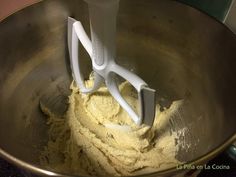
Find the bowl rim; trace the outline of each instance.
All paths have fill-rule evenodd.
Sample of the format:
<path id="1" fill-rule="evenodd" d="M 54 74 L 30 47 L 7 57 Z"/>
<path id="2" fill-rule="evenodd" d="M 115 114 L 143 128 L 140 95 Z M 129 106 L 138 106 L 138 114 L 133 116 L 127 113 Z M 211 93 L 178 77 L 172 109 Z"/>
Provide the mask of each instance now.
<path id="1" fill-rule="evenodd" d="M 11 155 L 2 149 L 0 147 L 0 157 L 1 157 L 11 163 L 21 168 L 39 175 L 44 175 L 62 177 L 83 177 L 80 175 L 73 175 L 65 173 L 59 173 L 53 170 L 47 170 L 40 167 L 36 165 L 34 165 L 19 159 Z M 181 166 L 191 166 L 202 165 L 204 164 L 217 155 L 222 152 L 236 141 L 236 133 L 234 133 L 222 144 L 215 148 L 209 152 L 193 160 L 178 165 Z M 176 167 L 173 167 L 155 172 L 139 175 L 134 176 L 137 177 L 142 177 L 162 175 L 169 174 L 179 173 L 191 169 L 186 168 L 181 169 L 177 169 L 178 164 Z"/>

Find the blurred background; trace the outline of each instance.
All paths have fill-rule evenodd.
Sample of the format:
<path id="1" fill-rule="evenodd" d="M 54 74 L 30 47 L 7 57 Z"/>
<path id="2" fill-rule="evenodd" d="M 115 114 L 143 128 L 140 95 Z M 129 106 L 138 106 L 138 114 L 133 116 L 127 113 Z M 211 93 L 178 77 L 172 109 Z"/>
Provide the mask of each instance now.
<path id="1" fill-rule="evenodd" d="M 224 23 L 236 33 L 236 4 L 235 0 L 179 0 L 179 1 L 194 7 L 203 11 L 213 17 Z M 18 10 L 25 7 L 37 2 L 41 0 L 0 0 L 0 20 L 8 16 Z"/>

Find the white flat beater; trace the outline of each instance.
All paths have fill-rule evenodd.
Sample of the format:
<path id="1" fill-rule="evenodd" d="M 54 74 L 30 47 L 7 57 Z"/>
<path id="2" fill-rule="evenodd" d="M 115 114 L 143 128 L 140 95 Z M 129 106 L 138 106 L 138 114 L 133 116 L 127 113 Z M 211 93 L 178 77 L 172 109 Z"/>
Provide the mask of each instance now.
<path id="1" fill-rule="evenodd" d="M 119 6 L 119 0 L 84 0 L 88 3 L 89 9 L 90 26 L 92 43 L 85 31 L 80 21 L 78 21 L 70 17 L 68 19 L 68 44 L 71 64 L 74 80 L 82 93 L 91 93 L 98 89 L 104 81 L 110 93 L 121 106 L 130 116 L 137 125 L 141 125 L 143 123 L 147 125 L 152 126 L 155 116 L 155 90 L 148 87 L 148 85 L 139 77 L 130 71 L 115 63 L 116 53 L 115 37 L 116 35 L 116 18 Z M 115 80 L 117 74 L 126 80 L 137 90 L 140 109 L 139 114 L 135 112 L 122 96 Z M 79 40 L 91 58 L 94 75 L 94 84 L 92 88 L 86 88 L 84 82 L 84 78 L 80 70 L 81 66 L 80 59 L 78 54 Z"/>

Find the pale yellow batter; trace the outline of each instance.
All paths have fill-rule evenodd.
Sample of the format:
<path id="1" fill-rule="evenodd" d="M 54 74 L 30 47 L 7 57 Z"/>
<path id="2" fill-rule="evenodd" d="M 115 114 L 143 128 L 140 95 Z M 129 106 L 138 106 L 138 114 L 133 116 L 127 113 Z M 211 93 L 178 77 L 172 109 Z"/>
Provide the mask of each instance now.
<path id="1" fill-rule="evenodd" d="M 128 115 L 120 106 L 109 93 L 105 87 L 101 87 L 99 90 L 92 94 L 81 94 L 77 88 L 71 84 L 72 93 L 69 97 L 69 109 L 63 117 L 56 117 L 50 110 L 43 108 L 44 113 L 48 115 L 48 124 L 50 125 L 49 134 L 49 141 L 47 146 L 42 153 L 40 158 L 41 164 L 50 169 L 56 170 L 61 172 L 68 173 L 103 176 L 112 175 L 118 176 L 125 175 L 133 175 L 153 172 L 170 167 L 176 166 L 179 162 L 175 157 L 179 146 L 175 144 L 178 137 L 175 132 L 165 131 L 163 127 L 167 124 L 171 115 L 178 107 L 181 103 L 181 101 L 174 102 L 169 109 L 161 112 L 157 104 L 156 118 L 152 128 L 143 125 L 140 127 L 136 126 Z M 137 99 L 132 87 L 129 83 L 125 82 L 120 85 L 121 93 L 134 109 L 137 107 Z M 129 125 L 131 128 L 120 129 L 108 128 L 104 125 L 114 125 L 112 124 L 125 125 Z M 87 86 L 91 86 L 93 80 L 86 81 Z"/>

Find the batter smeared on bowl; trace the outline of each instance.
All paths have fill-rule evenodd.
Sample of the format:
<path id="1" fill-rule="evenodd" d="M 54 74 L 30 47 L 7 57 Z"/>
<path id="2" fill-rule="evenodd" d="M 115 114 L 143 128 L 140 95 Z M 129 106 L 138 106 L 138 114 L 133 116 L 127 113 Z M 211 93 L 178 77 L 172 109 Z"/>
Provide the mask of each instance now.
<path id="1" fill-rule="evenodd" d="M 143 125 L 139 127 L 130 119 L 128 114 L 120 106 L 109 93 L 105 87 L 102 87 L 97 91 L 91 94 L 81 94 L 72 82 L 71 87 L 72 92 L 69 98 L 69 107 L 64 116 L 60 117 L 56 116 L 47 108 L 41 107 L 43 111 L 48 117 L 48 124 L 50 125 L 49 134 L 49 141 L 42 153 L 40 158 L 41 164 L 49 169 L 56 170 L 63 173 L 93 175 L 101 176 L 112 175 L 118 176 L 125 175 L 134 175 L 148 173 L 175 166 L 180 163 L 175 157 L 178 150 L 178 145 L 176 145 L 177 134 L 168 130 L 166 132 L 164 127 L 168 122 L 173 112 L 181 103 L 181 101 L 174 102 L 169 109 L 161 112 L 158 104 L 155 121 L 152 128 Z M 133 91 L 132 86 L 127 82 L 123 82 L 120 86 L 120 90 L 131 106 L 136 107 L 137 103 L 136 95 Z M 129 125 L 131 129 L 120 130 L 106 127 L 107 124 Z M 85 82 L 88 86 L 94 83 L 91 79 Z"/>

